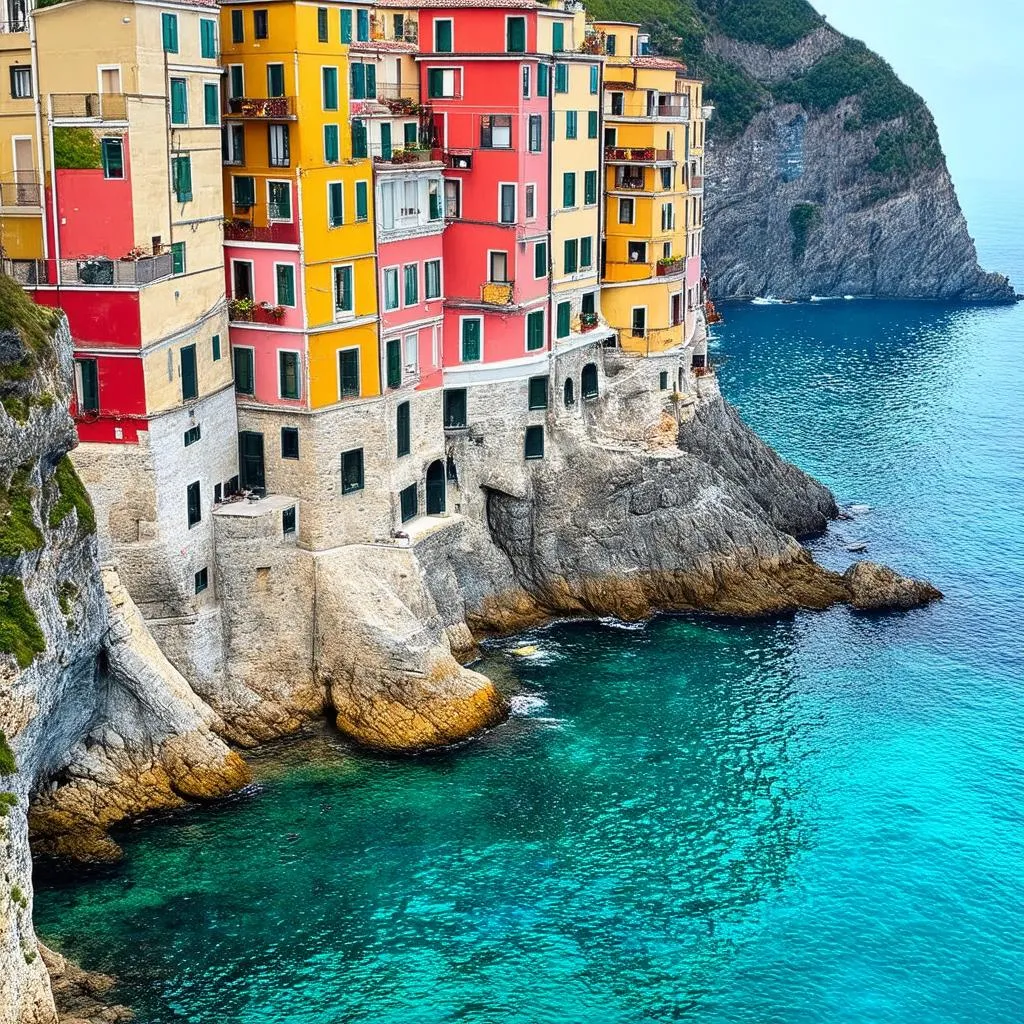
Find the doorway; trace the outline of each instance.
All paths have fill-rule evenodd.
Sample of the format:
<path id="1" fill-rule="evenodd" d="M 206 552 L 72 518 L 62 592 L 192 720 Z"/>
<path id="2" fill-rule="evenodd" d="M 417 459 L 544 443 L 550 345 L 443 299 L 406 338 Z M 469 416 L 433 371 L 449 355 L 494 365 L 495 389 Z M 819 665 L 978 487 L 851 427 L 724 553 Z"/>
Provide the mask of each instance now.
<path id="1" fill-rule="evenodd" d="M 444 464 L 439 460 L 435 460 L 428 468 L 426 476 L 426 509 L 427 515 L 438 515 L 444 513 L 446 508 L 446 485 Z"/>
<path id="2" fill-rule="evenodd" d="M 250 431 L 239 431 L 239 459 L 241 488 L 251 490 L 261 490 L 265 488 L 264 438 L 262 433 Z"/>

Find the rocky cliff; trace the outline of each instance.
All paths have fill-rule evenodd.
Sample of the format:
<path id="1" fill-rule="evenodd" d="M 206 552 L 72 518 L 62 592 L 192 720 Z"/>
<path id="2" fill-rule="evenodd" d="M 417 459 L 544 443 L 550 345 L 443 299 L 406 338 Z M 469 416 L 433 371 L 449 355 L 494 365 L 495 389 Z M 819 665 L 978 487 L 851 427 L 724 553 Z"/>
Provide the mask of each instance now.
<path id="1" fill-rule="evenodd" d="M 857 42 L 831 29 L 805 0 L 598 0 L 589 6 L 599 15 L 646 21 L 661 52 L 681 57 L 706 83 L 706 98 L 715 104 L 706 151 L 705 263 L 715 297 L 843 295 L 983 301 L 1013 301 L 1013 289 L 1003 276 L 982 271 L 943 156 L 935 125 L 922 99 L 900 81 L 884 61 Z"/>
<path id="2" fill-rule="evenodd" d="M 71 341 L 64 322 L 32 304 L 15 284 L 0 277 L 0 613 L 0 1024 L 49 1024 L 57 1020 L 48 975 L 33 932 L 28 801 L 34 796 L 33 824 L 41 849 L 94 857 L 116 856 L 117 848 L 103 830 L 112 823 L 145 810 L 182 805 L 188 799 L 224 795 L 248 779 L 246 765 L 216 736 L 219 722 L 160 653 L 115 573 L 98 567 L 91 504 L 65 454 L 76 440 L 67 408 L 71 375 Z"/>

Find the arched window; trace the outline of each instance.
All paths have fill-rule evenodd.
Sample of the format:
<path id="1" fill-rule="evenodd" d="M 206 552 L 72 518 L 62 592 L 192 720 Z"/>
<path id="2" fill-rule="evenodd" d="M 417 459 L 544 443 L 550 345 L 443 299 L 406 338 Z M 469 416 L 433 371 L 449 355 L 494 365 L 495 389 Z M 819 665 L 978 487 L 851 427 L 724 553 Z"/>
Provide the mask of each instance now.
<path id="1" fill-rule="evenodd" d="M 572 407 L 575 403 L 575 396 L 574 383 L 572 378 L 567 378 L 564 385 L 564 405 L 567 407 Z"/>
<path id="2" fill-rule="evenodd" d="M 594 398 L 598 397 L 598 371 L 595 363 L 588 363 L 583 367 L 581 378 L 581 388 L 583 399 Z"/>

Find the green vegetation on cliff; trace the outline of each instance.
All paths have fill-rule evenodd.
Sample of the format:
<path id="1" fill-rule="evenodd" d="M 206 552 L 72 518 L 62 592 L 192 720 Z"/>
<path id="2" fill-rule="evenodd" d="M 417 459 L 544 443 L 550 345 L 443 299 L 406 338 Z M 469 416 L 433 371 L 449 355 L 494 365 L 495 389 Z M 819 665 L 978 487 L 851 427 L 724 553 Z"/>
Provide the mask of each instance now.
<path id="1" fill-rule="evenodd" d="M 43 543 L 42 532 L 36 527 L 28 469 L 22 467 L 15 472 L 7 491 L 0 491 L 0 558 L 14 558 L 27 551 L 37 550 Z"/>
<path id="2" fill-rule="evenodd" d="M 4 731 L 0 729 L 0 776 L 5 776 L 14 774 L 17 770 L 15 758 Z"/>
<path id="3" fill-rule="evenodd" d="M 27 668 L 38 654 L 45 650 L 46 642 L 35 615 L 27 600 L 22 580 L 15 576 L 2 576 L 0 580 L 0 651 L 13 654 L 20 668 Z"/>
<path id="4" fill-rule="evenodd" d="M 59 526 L 67 517 L 73 509 L 77 510 L 79 529 L 83 534 L 95 532 L 95 516 L 91 501 L 69 458 L 65 455 L 55 467 L 54 479 L 58 489 L 58 498 L 51 508 L 48 519 L 51 527 Z"/>
<path id="5" fill-rule="evenodd" d="M 805 202 L 794 205 L 791 209 L 789 219 L 790 226 L 793 234 L 792 251 L 794 261 L 800 261 L 805 254 L 810 234 L 821 218 L 821 210 L 816 204 Z"/>
<path id="6" fill-rule="evenodd" d="M 720 32 L 738 40 L 767 46 L 778 49 L 791 45 L 822 25 L 824 20 L 806 0 L 718 0 L 697 0 L 697 4 L 713 17 Z"/>

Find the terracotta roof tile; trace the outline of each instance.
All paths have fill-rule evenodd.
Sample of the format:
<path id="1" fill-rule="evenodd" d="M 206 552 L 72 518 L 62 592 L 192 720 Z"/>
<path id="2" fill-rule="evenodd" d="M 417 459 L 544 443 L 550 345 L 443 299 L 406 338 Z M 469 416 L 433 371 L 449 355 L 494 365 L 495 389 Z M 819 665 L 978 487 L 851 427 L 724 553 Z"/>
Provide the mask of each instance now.
<path id="1" fill-rule="evenodd" d="M 353 41 L 350 45 L 350 51 L 360 52 L 389 51 L 411 53 L 418 52 L 418 47 L 414 44 L 402 41 L 384 40 L 372 40 L 368 41 Z"/>
<path id="2" fill-rule="evenodd" d="M 680 62 L 666 58 L 651 56 L 636 56 L 631 59 L 630 63 L 632 67 L 665 70 L 677 70 L 686 71 L 686 65 Z"/>

